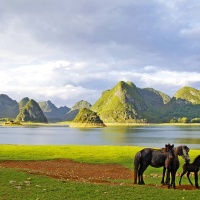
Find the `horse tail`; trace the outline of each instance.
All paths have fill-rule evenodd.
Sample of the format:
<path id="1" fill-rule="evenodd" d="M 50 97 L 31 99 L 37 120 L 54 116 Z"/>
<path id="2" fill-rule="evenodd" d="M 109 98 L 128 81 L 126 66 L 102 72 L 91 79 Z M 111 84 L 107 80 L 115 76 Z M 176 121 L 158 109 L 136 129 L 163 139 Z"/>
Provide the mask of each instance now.
<path id="1" fill-rule="evenodd" d="M 136 153 L 134 160 L 134 184 L 137 184 L 137 180 L 138 170 L 140 165 L 141 157 L 141 152 L 140 151 Z"/>

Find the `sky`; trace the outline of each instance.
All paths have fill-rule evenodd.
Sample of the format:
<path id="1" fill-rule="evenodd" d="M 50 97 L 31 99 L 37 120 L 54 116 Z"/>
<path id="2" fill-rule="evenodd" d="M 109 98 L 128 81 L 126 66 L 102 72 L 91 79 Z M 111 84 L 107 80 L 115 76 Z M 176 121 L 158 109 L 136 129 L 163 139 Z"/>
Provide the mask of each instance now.
<path id="1" fill-rule="evenodd" d="M 49 100 L 57 106 L 66 106 L 71 107 L 80 100 L 85 100 L 94 104 L 104 91 L 113 87 L 120 81 L 131 81 L 139 88 L 153 88 L 172 97 L 180 89 L 186 85 L 200 90 L 200 2 L 196 0 L 122 0 L 37 0 L 0 0 L 0 94 L 6 94 L 11 98 L 18 101 L 27 96 L 39 102 Z"/>

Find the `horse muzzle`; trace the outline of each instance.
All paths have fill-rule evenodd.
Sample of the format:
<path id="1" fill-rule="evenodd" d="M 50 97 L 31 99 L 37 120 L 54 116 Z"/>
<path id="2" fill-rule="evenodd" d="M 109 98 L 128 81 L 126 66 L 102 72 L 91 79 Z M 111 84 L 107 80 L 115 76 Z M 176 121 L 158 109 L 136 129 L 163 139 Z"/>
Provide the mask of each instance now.
<path id="1" fill-rule="evenodd" d="M 190 158 L 185 158 L 185 162 L 188 163 L 190 162 Z"/>

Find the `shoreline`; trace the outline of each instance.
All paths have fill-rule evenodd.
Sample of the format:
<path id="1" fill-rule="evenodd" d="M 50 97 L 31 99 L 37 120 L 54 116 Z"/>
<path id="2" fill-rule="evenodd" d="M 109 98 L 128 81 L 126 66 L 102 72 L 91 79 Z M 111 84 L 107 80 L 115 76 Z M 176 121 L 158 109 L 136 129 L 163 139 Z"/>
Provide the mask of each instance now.
<path id="1" fill-rule="evenodd" d="M 134 126 L 200 126 L 200 123 L 105 123 L 106 126 L 104 127 L 110 127 L 131 126 L 129 127 Z M 74 122 L 67 122 L 59 122 L 41 123 L 35 122 L 37 123 L 31 122 L 24 123 L 18 124 L 8 124 L 0 123 L 0 126 L 7 127 L 14 127 L 33 126 L 59 126 L 64 126 L 73 128 L 77 128 L 69 125 Z M 86 128 L 95 128 L 95 126 L 89 126 Z M 84 127 L 85 125 L 83 122 L 83 126 L 81 126 L 79 127 Z M 102 126 L 98 128 L 105 128 Z M 80 125 L 80 123 L 78 124 Z"/>

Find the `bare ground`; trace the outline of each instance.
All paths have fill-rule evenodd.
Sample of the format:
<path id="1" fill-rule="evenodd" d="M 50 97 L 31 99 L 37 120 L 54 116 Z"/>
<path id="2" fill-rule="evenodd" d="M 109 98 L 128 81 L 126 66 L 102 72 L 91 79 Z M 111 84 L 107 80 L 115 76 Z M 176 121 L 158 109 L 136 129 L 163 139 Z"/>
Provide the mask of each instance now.
<path id="1" fill-rule="evenodd" d="M 90 164 L 71 161 L 72 160 L 58 159 L 60 160 L 40 161 L 0 161 L 0 167 L 9 168 L 16 168 L 27 172 L 27 173 L 47 176 L 65 181 L 72 181 L 83 182 L 99 184 L 126 185 L 133 185 L 133 170 L 131 170 L 122 166 L 114 164 Z M 184 190 L 192 190 L 196 189 L 195 187 L 188 184 L 189 185 L 183 185 L 181 186 L 177 185 L 177 189 Z M 156 187 L 168 188 L 164 185 L 163 185 L 157 185 Z M 152 184 L 151 186 L 156 186 Z"/>

